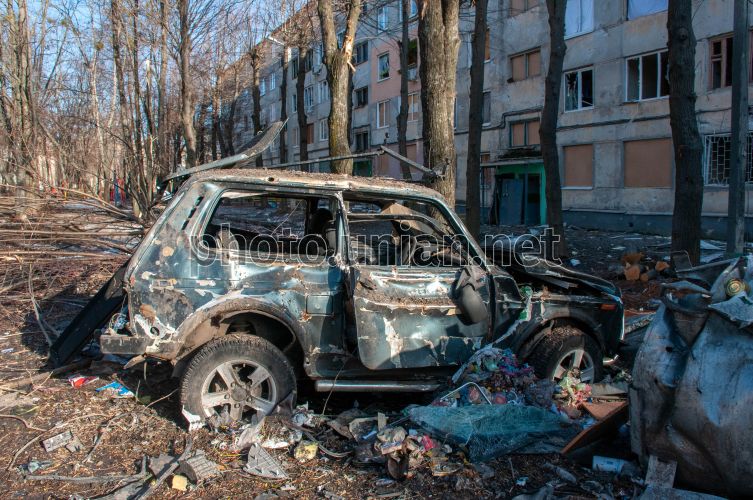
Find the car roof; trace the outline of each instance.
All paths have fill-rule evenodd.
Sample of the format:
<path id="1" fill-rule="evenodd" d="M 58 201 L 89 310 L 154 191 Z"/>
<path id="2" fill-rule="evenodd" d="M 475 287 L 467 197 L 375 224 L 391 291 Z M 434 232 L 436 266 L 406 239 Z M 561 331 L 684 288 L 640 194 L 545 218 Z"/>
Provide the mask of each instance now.
<path id="1" fill-rule="evenodd" d="M 256 168 L 237 168 L 235 169 L 211 170 L 202 172 L 192 175 L 190 182 L 205 182 L 209 181 L 232 182 L 293 187 L 316 188 L 327 190 L 377 193 L 430 198 L 446 203 L 444 197 L 436 191 L 425 186 L 385 177 L 364 177 L 341 174 L 303 172 L 287 170 Z"/>

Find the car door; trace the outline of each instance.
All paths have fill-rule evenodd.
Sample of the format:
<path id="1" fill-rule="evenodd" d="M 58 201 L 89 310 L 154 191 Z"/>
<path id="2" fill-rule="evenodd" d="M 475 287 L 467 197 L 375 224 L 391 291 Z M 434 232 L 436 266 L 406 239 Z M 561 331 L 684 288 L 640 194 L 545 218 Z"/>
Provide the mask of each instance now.
<path id="1" fill-rule="evenodd" d="M 358 353 L 361 361 L 367 368 L 376 370 L 449 366 L 462 363 L 480 346 L 489 330 L 490 287 L 488 274 L 480 266 L 453 258 L 438 260 L 411 259 L 406 257 L 413 251 L 405 245 L 415 245 L 417 254 L 422 252 L 421 241 L 415 236 L 441 238 L 453 235 L 418 234 L 432 229 L 430 221 L 435 219 L 406 207 L 416 202 L 404 203 L 400 200 L 371 200 L 362 199 L 346 201 L 350 266 L 349 292 L 352 303 Z M 472 286 L 483 313 L 472 319 L 458 302 L 460 286 Z M 385 220 L 390 225 L 411 229 L 401 234 L 386 234 Z M 442 241 L 434 250 L 446 247 Z M 372 234 L 381 229 L 382 234 Z"/>

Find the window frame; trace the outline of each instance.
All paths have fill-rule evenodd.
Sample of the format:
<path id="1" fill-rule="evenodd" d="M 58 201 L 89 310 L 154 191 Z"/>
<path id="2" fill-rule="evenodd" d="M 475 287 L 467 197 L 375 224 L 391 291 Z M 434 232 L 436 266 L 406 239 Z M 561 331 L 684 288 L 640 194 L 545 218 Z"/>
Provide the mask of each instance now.
<path id="1" fill-rule="evenodd" d="M 355 152 L 359 152 L 368 151 L 370 147 L 370 133 L 369 129 L 362 129 L 354 132 L 354 146 Z M 366 139 L 364 144 L 362 149 L 358 147 L 358 140 L 359 136 L 364 138 L 364 134 Z"/>
<path id="2" fill-rule="evenodd" d="M 321 81 L 317 82 L 318 93 L 317 94 L 319 104 L 326 103 L 330 98 L 329 88 L 328 86 L 328 82 L 326 79 Z"/>
<path id="3" fill-rule="evenodd" d="M 354 89 L 355 97 L 356 102 L 354 108 L 360 108 L 368 106 L 369 102 L 368 89 L 368 85 L 364 85 L 364 86 Z M 365 92 L 365 102 L 361 103 L 359 96 L 360 92 Z"/>
<path id="4" fill-rule="evenodd" d="M 563 96 L 564 112 L 568 113 L 595 108 L 594 89 L 594 66 L 587 66 L 563 72 Z M 568 103 L 567 96 L 567 76 L 574 73 L 577 75 L 577 97 L 578 106 L 572 109 L 567 108 Z M 582 90 L 583 81 L 582 78 L 582 73 L 586 72 L 591 71 L 591 81 L 592 87 L 591 91 L 592 101 L 590 106 L 582 106 L 583 97 Z"/>
<path id="5" fill-rule="evenodd" d="M 383 33 L 387 31 L 389 26 L 389 21 L 388 6 L 384 5 L 377 9 L 377 21 L 376 25 L 378 33 Z"/>
<path id="6" fill-rule="evenodd" d="M 523 148 L 527 148 L 535 146 L 540 146 L 540 141 L 535 144 L 531 144 L 529 138 L 530 132 L 529 128 L 531 123 L 538 122 L 540 127 L 540 118 L 532 118 L 530 119 L 523 119 L 512 122 L 510 122 L 509 133 L 509 144 L 510 149 Z M 513 144 L 513 126 L 521 123 L 524 127 L 524 144 Z"/>
<path id="7" fill-rule="evenodd" d="M 482 96 L 482 127 L 487 127 L 491 125 L 491 91 L 483 91 Z M 486 120 L 484 120 L 484 109 L 487 107 L 483 100 L 488 97 L 489 101 L 488 106 L 489 112 Z"/>
<path id="8" fill-rule="evenodd" d="M 328 123 L 328 119 L 324 118 L 326 119 L 323 119 L 319 120 L 319 141 L 328 141 L 329 137 Z"/>
<path id="9" fill-rule="evenodd" d="M 533 78 L 542 76 L 541 61 L 541 46 L 524 51 L 509 56 L 510 82 L 515 82 L 524 81 Z M 513 74 L 513 59 L 518 57 L 523 57 L 524 63 L 525 76 L 523 79 L 515 80 Z M 539 64 L 538 73 L 532 76 L 531 73 L 530 56 L 535 53 L 539 53 Z"/>
<path id="10" fill-rule="evenodd" d="M 631 103 L 642 102 L 663 99 L 669 98 L 669 92 L 665 95 L 661 95 L 661 79 L 666 77 L 662 72 L 661 54 L 666 53 L 668 58 L 668 49 L 661 49 L 626 57 L 624 66 L 625 70 L 625 86 L 624 103 Z M 656 56 L 657 60 L 658 76 L 656 84 L 657 86 L 657 96 L 653 97 L 643 98 L 643 59 L 649 56 Z M 634 99 L 629 99 L 629 66 L 630 60 L 639 60 L 638 87 L 638 98 Z"/>
<path id="11" fill-rule="evenodd" d="M 387 99 L 382 101 L 377 102 L 377 111 L 376 128 L 380 129 L 389 128 L 389 106 L 391 100 Z M 381 116 L 381 107 L 383 107 L 385 116 L 384 119 L 385 123 L 382 123 Z"/>
<path id="12" fill-rule="evenodd" d="M 366 62 L 368 62 L 369 58 L 368 41 L 363 41 L 356 44 L 353 50 L 353 65 L 357 66 Z M 363 53 L 364 57 L 360 58 L 358 57 L 359 53 L 359 49 L 363 49 Z"/>
<path id="13" fill-rule="evenodd" d="M 631 17 L 630 14 L 630 4 L 632 0 L 626 0 L 625 5 L 625 19 L 629 21 L 630 20 L 638 19 L 644 17 L 657 14 L 668 10 L 668 5 L 667 5 L 662 9 L 638 15 Z M 665 0 L 665 3 L 669 3 Z"/>
<path id="14" fill-rule="evenodd" d="M 380 82 L 389 79 L 391 75 L 390 68 L 391 70 L 390 61 L 390 52 L 383 52 L 377 56 L 377 82 Z M 381 63 L 383 57 L 386 57 L 387 65 L 387 69 L 386 76 L 383 77 L 380 69 Z"/>
<path id="15" fill-rule="evenodd" d="M 314 85 L 309 85 L 304 88 L 304 109 L 308 111 L 312 110 L 314 106 Z M 308 93 L 308 99 L 306 98 Z"/>
<path id="16" fill-rule="evenodd" d="M 578 31 L 573 33 L 567 34 L 567 25 L 565 26 L 565 30 L 564 39 L 566 40 L 578 37 L 586 34 L 591 33 L 595 30 L 595 25 L 594 12 L 595 14 L 594 1 L 596 0 L 566 0 L 568 3 L 572 1 L 576 1 L 580 2 L 580 10 L 581 14 L 580 23 L 581 27 L 583 24 L 583 14 L 582 2 L 590 2 L 591 6 L 591 20 L 590 18 L 591 23 L 590 27 L 584 29 L 582 28 Z M 571 11 L 571 7 L 567 6 L 566 11 Z"/>
<path id="17" fill-rule="evenodd" d="M 420 105 L 420 92 L 413 92 L 408 94 L 408 107 L 407 122 L 414 122 L 418 121 Z"/>
<path id="18" fill-rule="evenodd" d="M 510 0 L 510 6 L 507 10 L 507 17 L 514 17 L 518 15 L 522 14 L 530 10 L 539 4 L 539 0 L 523 0 L 524 6 L 522 10 L 513 12 L 512 3 L 513 0 Z"/>

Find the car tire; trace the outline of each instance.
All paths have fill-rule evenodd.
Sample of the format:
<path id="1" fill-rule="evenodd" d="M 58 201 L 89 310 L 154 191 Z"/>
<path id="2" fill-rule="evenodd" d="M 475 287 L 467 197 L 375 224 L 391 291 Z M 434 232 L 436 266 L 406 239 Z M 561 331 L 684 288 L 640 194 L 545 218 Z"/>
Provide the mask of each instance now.
<path id="1" fill-rule="evenodd" d="M 585 382 L 597 382 L 602 379 L 603 365 L 603 352 L 597 343 L 588 335 L 576 328 L 571 326 L 554 327 L 536 346 L 526 361 L 534 368 L 535 373 L 539 378 L 560 381 L 574 365 L 576 361 L 580 358 L 581 379 Z"/>
<path id="2" fill-rule="evenodd" d="M 216 419 L 218 425 L 225 425 L 233 421 L 249 421 L 255 413 L 258 418 L 271 412 L 277 404 L 296 390 L 296 381 L 293 368 L 289 360 L 280 350 L 267 340 L 247 334 L 231 334 L 206 343 L 190 361 L 182 378 L 180 390 L 183 409 L 192 415 L 198 416 L 204 421 Z"/>

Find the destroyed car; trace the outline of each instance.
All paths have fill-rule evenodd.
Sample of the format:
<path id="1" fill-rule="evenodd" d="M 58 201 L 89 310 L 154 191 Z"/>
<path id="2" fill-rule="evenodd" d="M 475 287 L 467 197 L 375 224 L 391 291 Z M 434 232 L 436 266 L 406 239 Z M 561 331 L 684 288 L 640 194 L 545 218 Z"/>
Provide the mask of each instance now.
<path id="1" fill-rule="evenodd" d="M 502 267 L 488 257 L 441 195 L 425 187 L 393 180 L 263 169 L 232 169 L 201 171 L 184 182 L 124 267 L 98 295 L 100 304 L 121 304 L 124 322 L 109 322 L 99 340 L 103 352 L 172 362 L 175 376 L 180 376 L 183 410 L 202 419 L 220 416 L 234 420 L 269 411 L 296 390 L 298 380 L 310 379 L 318 391 L 434 391 L 476 351 L 489 343 L 513 349 L 543 377 L 560 378 L 575 367 L 584 381 L 600 379 L 603 357 L 615 354 L 623 333 L 623 309 L 618 290 L 605 281 L 540 261 Z M 69 355 L 56 345 L 52 352 L 59 362 Z M 507 254 L 489 252 L 501 265 Z M 98 316 L 92 308 L 81 321 Z"/>

